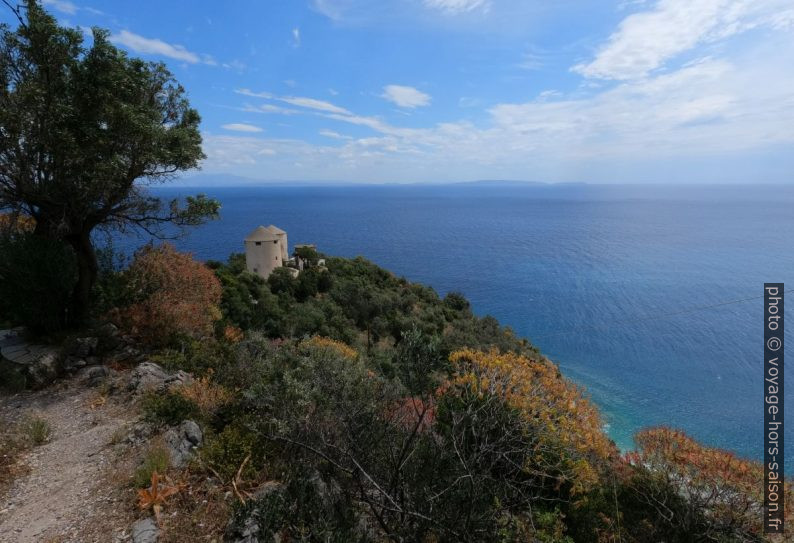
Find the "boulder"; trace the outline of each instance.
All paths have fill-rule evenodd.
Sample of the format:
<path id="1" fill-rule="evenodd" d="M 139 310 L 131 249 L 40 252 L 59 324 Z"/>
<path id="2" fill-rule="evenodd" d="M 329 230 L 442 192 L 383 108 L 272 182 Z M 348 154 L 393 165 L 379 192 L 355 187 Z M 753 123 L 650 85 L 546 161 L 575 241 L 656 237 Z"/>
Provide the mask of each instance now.
<path id="1" fill-rule="evenodd" d="M 73 373 L 84 367 L 88 365 L 87 360 L 71 355 L 66 357 L 63 363 L 63 367 L 65 372 L 69 373 Z"/>
<path id="2" fill-rule="evenodd" d="M 203 440 L 203 435 L 201 429 L 195 421 L 185 420 L 178 427 L 169 429 L 164 436 L 164 440 L 169 452 L 171 465 L 178 468 L 183 467 L 192 456 L 195 449 L 201 445 Z"/>
<path id="3" fill-rule="evenodd" d="M 187 373 L 180 370 L 172 374 L 167 372 L 160 366 L 152 362 L 142 362 L 133 370 L 128 389 L 137 394 L 151 391 L 162 392 L 172 389 L 176 387 L 191 383 L 194 379 Z"/>
<path id="4" fill-rule="evenodd" d="M 26 364 L 25 371 L 28 387 L 35 389 L 43 388 L 53 382 L 57 378 L 60 373 L 61 369 L 60 355 L 56 349 L 43 351 L 37 358 L 31 360 Z"/>
<path id="5" fill-rule="evenodd" d="M 155 521 L 151 516 L 150 517 L 136 521 L 131 528 L 132 543 L 157 543 L 159 536 L 159 529 Z"/>
<path id="6" fill-rule="evenodd" d="M 104 366 L 88 366 L 90 367 L 85 367 L 79 370 L 76 375 L 77 379 L 83 384 L 92 387 L 96 387 L 103 383 L 110 374 L 110 370 Z"/>
<path id="7" fill-rule="evenodd" d="M 75 346 L 72 353 L 75 356 L 79 358 L 85 358 L 90 356 L 96 354 L 99 343 L 99 338 L 95 337 L 85 337 L 75 339 Z"/>

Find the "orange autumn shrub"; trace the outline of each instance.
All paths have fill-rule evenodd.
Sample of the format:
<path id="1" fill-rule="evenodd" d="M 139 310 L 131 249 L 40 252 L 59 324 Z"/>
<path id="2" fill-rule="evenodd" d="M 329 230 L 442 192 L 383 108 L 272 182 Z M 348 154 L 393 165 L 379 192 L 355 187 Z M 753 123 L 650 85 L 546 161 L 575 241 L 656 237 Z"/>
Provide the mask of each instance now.
<path id="1" fill-rule="evenodd" d="M 218 409 L 230 403 L 234 397 L 232 393 L 223 386 L 213 383 L 209 375 L 196 379 L 188 384 L 182 386 L 177 389 L 177 393 L 195 405 L 206 418 L 215 413 Z"/>
<path id="2" fill-rule="evenodd" d="M 300 342 L 299 348 L 306 350 L 322 350 L 331 351 L 340 356 L 349 360 L 356 360 L 358 357 L 358 352 L 354 349 L 343 342 L 320 336 L 315 336 Z"/>
<path id="3" fill-rule="evenodd" d="M 219 305 L 221 298 L 222 287 L 214 273 L 202 263 L 194 260 L 190 254 L 177 252 L 169 243 L 158 247 L 148 246 L 137 252 L 134 259 L 126 273 L 127 284 L 134 302 L 130 305 L 115 311 L 118 323 L 141 340 L 152 345 L 164 345 L 177 336 L 202 337 L 212 333 L 214 324 L 221 316 Z"/>
<path id="4" fill-rule="evenodd" d="M 597 409 L 582 393 L 580 389 L 561 375 L 557 367 L 547 360 L 534 360 L 520 355 L 493 350 L 486 352 L 465 349 L 451 353 L 450 358 L 454 370 L 453 377 L 442 387 L 441 394 L 477 399 L 496 398 L 518 415 L 525 449 L 523 469 L 528 475 L 547 482 L 558 488 L 562 485 L 568 486 L 572 494 L 581 493 L 597 485 L 604 467 L 617 457 L 617 450 L 602 430 L 603 422 Z"/>
<path id="5" fill-rule="evenodd" d="M 625 455 L 626 462 L 653 475 L 652 485 L 642 478 L 642 485 L 635 485 L 635 491 L 642 500 L 656 505 L 661 515 L 669 516 L 671 524 L 683 532 L 700 535 L 707 540 L 729 540 L 754 541 L 763 540 L 763 493 L 764 469 L 760 462 L 739 458 L 732 452 L 702 445 L 681 431 L 665 427 L 655 427 L 639 431 L 634 438 L 638 449 Z M 786 524 L 794 522 L 791 481 L 782 482 L 785 504 Z M 683 498 L 684 510 L 676 510 L 675 500 L 665 500 L 659 488 L 666 489 L 677 498 Z"/>
<path id="6" fill-rule="evenodd" d="M 230 325 L 226 325 L 224 329 L 223 334 L 224 338 L 231 343 L 237 343 L 242 340 L 245 336 L 244 332 L 238 327 Z"/>

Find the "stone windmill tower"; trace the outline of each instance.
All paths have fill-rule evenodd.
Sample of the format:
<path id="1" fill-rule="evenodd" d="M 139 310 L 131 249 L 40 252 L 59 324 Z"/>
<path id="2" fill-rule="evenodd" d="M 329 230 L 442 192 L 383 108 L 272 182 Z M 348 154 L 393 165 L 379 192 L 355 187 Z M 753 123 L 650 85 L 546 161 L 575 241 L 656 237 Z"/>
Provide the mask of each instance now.
<path id="1" fill-rule="evenodd" d="M 284 265 L 288 259 L 287 233 L 271 224 L 269 227 L 259 226 L 246 237 L 244 241 L 247 271 L 254 273 L 266 279 L 273 270 Z"/>

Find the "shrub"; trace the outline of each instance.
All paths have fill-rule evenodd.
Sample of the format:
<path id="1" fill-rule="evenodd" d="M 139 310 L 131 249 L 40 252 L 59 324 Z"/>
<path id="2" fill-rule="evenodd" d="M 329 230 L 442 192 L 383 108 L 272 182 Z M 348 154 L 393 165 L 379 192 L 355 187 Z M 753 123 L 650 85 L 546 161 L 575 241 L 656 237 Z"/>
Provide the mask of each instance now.
<path id="1" fill-rule="evenodd" d="M 201 414 L 200 408 L 190 399 L 181 394 L 179 391 L 170 391 L 165 393 L 155 392 L 148 393 L 144 396 L 142 406 L 145 420 L 158 424 L 172 425 L 176 425 L 187 419 L 196 418 Z"/>
<path id="2" fill-rule="evenodd" d="M 596 407 L 583 396 L 581 390 L 561 375 L 557 367 L 547 360 L 536 361 L 513 353 L 486 352 L 462 350 L 450 355 L 455 374 L 446 385 L 443 395 L 446 405 L 454 406 L 450 412 L 450 425 L 457 416 L 455 408 L 470 402 L 477 404 L 492 398 L 501 403 L 517 417 L 515 431 L 523 449 L 521 469 L 531 482 L 534 492 L 545 488 L 547 498 L 566 499 L 586 491 L 599 483 L 601 473 L 617 455 L 617 449 L 602 431 L 602 421 Z"/>
<path id="3" fill-rule="evenodd" d="M 131 303 L 133 294 L 128 287 L 124 270 L 127 264 L 126 256 L 117 252 L 109 241 L 108 244 L 96 250 L 98 269 L 97 279 L 93 286 L 92 299 L 93 312 L 97 315 L 104 315 L 116 307 L 123 307 Z"/>
<path id="4" fill-rule="evenodd" d="M 214 375 L 215 380 L 223 381 L 226 373 L 226 367 L 234 363 L 234 347 L 227 343 L 210 339 L 200 341 L 187 338 L 179 343 L 178 348 L 170 348 L 164 349 L 152 356 L 152 361 L 171 371 L 182 370 L 199 377 L 203 376 Z"/>
<path id="5" fill-rule="evenodd" d="M 146 488 L 150 485 L 153 473 L 163 474 L 167 471 L 170 465 L 170 458 L 168 450 L 162 444 L 156 444 L 147 450 L 141 464 L 136 470 L 133 476 L 133 483 L 136 488 Z"/>
<path id="6" fill-rule="evenodd" d="M 224 428 L 221 433 L 210 437 L 200 451 L 201 459 L 226 481 L 230 481 L 236 474 L 247 457 L 251 456 L 243 471 L 242 476 L 251 476 L 257 469 L 261 469 L 264 461 L 263 450 L 254 434 L 239 424 L 233 424 Z"/>
<path id="7" fill-rule="evenodd" d="M 233 397 L 232 393 L 222 386 L 214 383 L 210 380 L 210 376 L 205 376 L 195 380 L 189 384 L 182 386 L 175 392 L 180 395 L 199 411 L 203 419 L 208 420 L 222 407 L 228 404 L 232 401 Z"/>
<path id="8" fill-rule="evenodd" d="M 203 264 L 194 260 L 191 255 L 177 252 L 171 245 L 165 244 L 159 247 L 148 246 L 137 252 L 133 261 L 125 276 L 129 288 L 136 302 L 115 312 L 119 323 L 142 340 L 152 345 L 165 345 L 180 336 L 197 338 L 212 334 L 214 322 L 220 318 L 221 285 L 214 273 Z"/>
<path id="9" fill-rule="evenodd" d="M 342 342 L 325 337 L 319 336 L 314 337 L 301 341 L 298 348 L 303 352 L 308 353 L 319 351 L 328 350 L 344 358 L 351 360 L 356 360 L 359 356 L 356 350 Z"/>
<path id="10" fill-rule="evenodd" d="M 656 514 L 664 517 L 664 523 L 656 527 L 653 536 L 675 541 L 683 541 L 688 537 L 697 537 L 702 540 L 725 541 L 763 541 L 763 485 L 764 471 L 761 463 L 739 458 L 731 452 L 703 446 L 681 431 L 663 427 L 641 430 L 635 437 L 638 450 L 625 456 L 633 469 L 628 483 L 632 490 L 630 497 L 636 502 L 658 504 Z M 785 501 L 786 523 L 794 521 L 791 511 L 793 493 L 790 481 L 782 484 Z"/>

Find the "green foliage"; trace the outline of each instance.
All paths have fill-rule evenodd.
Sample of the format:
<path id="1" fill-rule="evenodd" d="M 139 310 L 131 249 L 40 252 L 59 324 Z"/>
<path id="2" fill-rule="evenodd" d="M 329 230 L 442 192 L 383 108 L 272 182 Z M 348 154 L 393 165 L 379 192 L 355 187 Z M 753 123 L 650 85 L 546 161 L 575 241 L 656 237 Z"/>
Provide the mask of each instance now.
<path id="1" fill-rule="evenodd" d="M 286 268 L 274 270 L 267 281 L 245 271 L 244 255 L 231 255 L 228 264 L 216 262 L 209 264 L 223 284 L 222 310 L 226 321 L 245 330 L 258 330 L 271 338 L 320 335 L 343 341 L 354 346 L 362 345 L 382 363 L 387 359 L 394 359 L 388 365 L 395 365 L 397 349 L 406 332 L 416 330 L 435 345 L 436 357 L 443 360 L 451 351 L 466 347 L 485 349 L 495 347 L 508 351 L 528 354 L 537 352 L 530 343 L 517 337 L 491 317 L 480 319 L 472 314 L 467 300 L 460 293 L 450 293 L 442 301 L 432 288 L 410 283 L 363 259 L 326 258 L 327 268 L 308 268 L 295 279 Z"/>
<path id="2" fill-rule="evenodd" d="M 437 337 L 427 336 L 415 327 L 404 333 L 396 353 L 395 365 L 399 370 L 399 374 L 408 391 L 415 395 L 430 393 L 437 387 L 443 377 L 439 378 L 438 372 L 447 366 L 445 357 L 440 349 L 440 342 Z"/>
<path id="3" fill-rule="evenodd" d="M 267 282 L 272 293 L 277 295 L 282 294 L 292 295 L 295 291 L 298 283 L 288 268 L 280 267 L 282 268 L 276 268 L 268 277 Z"/>
<path id="4" fill-rule="evenodd" d="M 0 319 L 6 320 L 16 325 L 24 325 L 35 333 L 44 334 L 56 332 L 64 328 L 68 324 L 69 303 L 77 278 L 75 259 L 71 249 L 59 241 L 46 239 L 32 234 L 23 234 L 15 236 L 0 236 Z"/>
<path id="5" fill-rule="evenodd" d="M 223 374 L 225 367 L 233 363 L 234 359 L 234 354 L 232 346 L 219 342 L 185 338 L 179 342 L 178 348 L 170 348 L 164 349 L 152 356 L 152 360 L 169 371 L 184 370 L 196 376 L 203 376 L 213 373 Z"/>
<path id="6" fill-rule="evenodd" d="M 372 541 L 372 533 L 362 521 L 364 517 L 352 508 L 333 479 L 327 480 L 318 471 L 294 470 L 285 484 L 271 489 L 263 496 L 238 509 L 233 517 L 231 531 L 234 535 L 241 533 L 245 519 L 255 518 L 258 528 L 256 535 L 260 541 L 272 541 L 286 534 L 289 540 L 306 541 L 321 541 L 329 543 L 351 543 Z"/>
<path id="7" fill-rule="evenodd" d="M 91 236 L 96 227 L 142 227 L 153 232 L 170 223 L 179 227 L 192 226 L 217 215 L 219 203 L 202 195 L 188 198 L 181 206 L 177 199 L 166 204 L 146 191 L 144 183 L 168 181 L 176 172 L 195 168 L 203 157 L 198 112 L 190 107 L 183 90 L 163 64 L 132 58 L 111 43 L 109 31 L 96 28 L 88 45 L 81 30 L 60 25 L 36 0 L 26 0 L 17 13 L 21 20 L 16 29 L 0 26 L 0 79 L 4 91 L 0 96 L 0 209 L 23 210 L 34 218 L 36 235 L 68 244 L 76 256 L 78 279 L 73 294 L 69 320 L 76 324 L 87 317 L 91 292 L 99 270 Z M 31 299 L 36 291 L 27 291 Z"/>
<path id="8" fill-rule="evenodd" d="M 443 301 L 445 306 L 455 311 L 464 311 L 469 310 L 470 306 L 468 301 L 461 292 L 448 292 Z"/>
<path id="9" fill-rule="evenodd" d="M 264 455 L 261 443 L 257 440 L 256 435 L 239 423 L 227 425 L 219 434 L 210 436 L 200 451 L 201 459 L 225 480 L 229 481 L 235 476 L 247 457 L 250 457 L 240 476 L 249 477 L 263 467 Z"/>
<path id="10" fill-rule="evenodd" d="M 163 353 L 159 361 L 168 367 L 201 372 L 234 393 L 234 400 L 215 411 L 201 459 L 225 480 L 231 480 L 246 460 L 243 479 L 269 481 L 267 488 L 236 511 L 230 532 L 239 534 L 245 521 L 256 520 L 259 539 L 346 541 L 523 542 L 555 543 L 747 541 L 765 541 L 730 519 L 743 519 L 758 507 L 751 470 L 733 469 L 726 454 L 706 452 L 682 438 L 676 442 L 703 457 L 699 465 L 694 456 L 664 458 L 664 432 L 647 433 L 643 458 L 632 462 L 619 456 L 613 443 L 604 435 L 598 412 L 567 379 L 529 343 L 491 317 L 476 317 L 462 294 L 451 292 L 443 300 L 431 289 L 397 277 L 363 259 L 327 258 L 327 271 L 310 268 L 295 279 L 284 269 L 264 281 L 245 272 L 243 257 L 234 255 L 228 264 L 210 264 L 224 288 L 224 322 L 247 330 L 243 341 L 221 348 L 206 342 Z"/>
<path id="11" fill-rule="evenodd" d="M 168 450 L 160 444 L 157 444 L 146 451 L 141 464 L 135 471 L 133 478 L 133 483 L 136 488 L 146 488 L 150 485 L 153 472 L 160 474 L 164 474 L 170 466 L 170 459 Z"/>
<path id="12" fill-rule="evenodd" d="M 156 392 L 147 393 L 143 398 L 142 405 L 145 420 L 158 424 L 167 425 L 177 425 L 187 419 L 194 419 L 199 417 L 200 413 L 200 409 L 192 402 L 177 392 L 173 392 L 169 391 L 164 393 Z"/>
<path id="13" fill-rule="evenodd" d="M 112 308 L 124 307 L 135 301 L 134 294 L 131 290 L 123 272 L 128 263 L 124 255 L 116 252 L 112 244 L 108 244 L 96 250 L 98 269 L 97 279 L 93 287 L 92 298 L 93 314 L 101 316 L 107 314 Z"/>
<path id="14" fill-rule="evenodd" d="M 321 255 L 314 248 L 306 246 L 302 246 L 304 247 L 299 247 L 294 250 L 294 254 L 298 257 L 306 262 L 311 266 L 317 265 L 318 261 L 321 257 Z"/>

